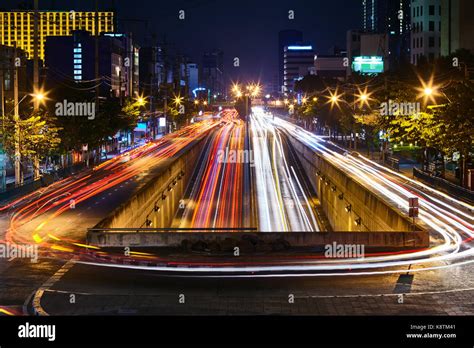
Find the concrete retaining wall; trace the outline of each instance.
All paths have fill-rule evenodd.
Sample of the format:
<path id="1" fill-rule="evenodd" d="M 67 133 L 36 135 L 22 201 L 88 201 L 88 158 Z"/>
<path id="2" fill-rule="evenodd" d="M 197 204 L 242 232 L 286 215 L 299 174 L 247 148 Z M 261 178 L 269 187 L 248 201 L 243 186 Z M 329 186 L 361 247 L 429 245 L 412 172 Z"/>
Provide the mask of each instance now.
<path id="1" fill-rule="evenodd" d="M 159 171 L 157 175 L 127 201 L 116 209 L 107 217 L 98 224 L 95 228 L 138 228 L 142 227 L 167 228 L 171 226 L 172 220 L 179 207 L 180 203 L 193 172 L 197 161 L 204 145 L 204 137 L 189 146 L 176 157 L 162 163 L 163 170 Z M 147 219 L 149 222 L 148 226 L 146 223 Z"/>
<path id="2" fill-rule="evenodd" d="M 414 247 L 427 247 L 429 244 L 429 237 L 427 233 L 419 232 L 328 232 L 315 233 L 301 232 L 282 233 L 278 232 L 266 233 L 241 233 L 237 232 L 225 233 L 170 232 L 121 232 L 99 231 L 89 231 L 87 244 L 102 247 L 125 247 L 129 246 L 164 247 L 180 247 L 184 240 L 193 243 L 202 241 L 208 244 L 212 242 L 222 243 L 227 239 L 231 239 L 237 241 L 244 239 L 249 239 L 258 240 L 270 244 L 276 241 L 286 241 L 292 247 L 322 246 L 335 243 L 346 245 L 361 245 L 373 247 L 399 248 Z"/>
<path id="3" fill-rule="evenodd" d="M 398 208 L 390 205 L 381 198 L 318 155 L 314 150 L 290 137 L 290 141 L 299 155 L 300 159 L 321 203 L 322 208 L 329 220 L 334 231 L 413 231 L 412 220 L 400 213 Z"/>

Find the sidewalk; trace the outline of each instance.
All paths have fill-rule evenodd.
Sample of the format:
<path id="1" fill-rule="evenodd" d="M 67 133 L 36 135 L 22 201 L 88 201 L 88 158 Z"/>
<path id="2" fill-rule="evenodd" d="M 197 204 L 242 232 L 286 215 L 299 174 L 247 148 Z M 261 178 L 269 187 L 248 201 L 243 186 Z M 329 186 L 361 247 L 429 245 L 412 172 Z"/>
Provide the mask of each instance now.
<path id="1" fill-rule="evenodd" d="M 79 163 L 48 173 L 43 173 L 39 179 L 34 181 L 32 173 L 25 174 L 23 185 L 14 188 L 15 176 L 7 176 L 6 180 L 7 184 L 7 189 L 4 193 L 0 191 L 0 205 L 19 196 L 28 194 L 42 187 L 46 187 L 60 180 L 78 174 L 78 173 L 92 169 L 94 165 L 104 162 L 117 155 L 118 154 L 114 154 L 109 157 L 109 153 L 105 158 L 101 158 L 98 163 L 92 164 L 87 168 L 84 163 Z M 31 180 L 26 180 L 28 178 Z"/>

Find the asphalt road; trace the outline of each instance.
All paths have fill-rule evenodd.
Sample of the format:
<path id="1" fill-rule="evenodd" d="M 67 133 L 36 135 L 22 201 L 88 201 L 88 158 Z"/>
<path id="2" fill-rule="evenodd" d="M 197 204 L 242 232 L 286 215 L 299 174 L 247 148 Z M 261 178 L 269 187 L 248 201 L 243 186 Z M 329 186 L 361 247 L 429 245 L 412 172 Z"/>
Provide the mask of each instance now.
<path id="1" fill-rule="evenodd" d="M 34 234 L 42 232 L 41 237 L 49 242 L 54 240 L 51 236 L 65 241 L 82 243 L 85 239 L 87 229 L 93 227 L 118 206 L 124 202 L 137 190 L 168 165 L 168 157 L 180 150 L 196 137 L 194 132 L 188 139 L 179 134 L 173 135 L 173 139 L 160 141 L 156 147 L 147 149 L 143 154 L 139 148 L 135 153 L 138 157 L 120 159 L 96 170 L 87 170 L 54 185 L 38 190 L 25 199 L 0 211 L 0 241 L 10 240 L 32 244 Z M 13 313 L 19 314 L 33 292 L 52 276 L 70 259 L 74 256 L 74 252 L 58 254 L 41 244 L 39 262 L 33 263 L 28 259 L 11 260 L 0 257 L 0 316 L 2 308 L 12 309 Z M 77 194 L 78 202 L 74 209 L 64 209 L 58 216 L 54 215 L 68 205 L 69 196 Z"/>
<path id="2" fill-rule="evenodd" d="M 168 277 L 149 271 L 124 270 L 77 264 L 66 273 L 44 292 L 41 298 L 41 308 L 51 315 L 63 315 L 108 314 L 131 315 L 276 315 L 284 314 L 305 315 L 465 315 L 474 314 L 474 281 L 471 276 L 474 267 L 460 266 L 449 270 L 431 271 L 417 274 L 304 278 L 212 278 Z M 71 303 L 71 295 L 74 295 L 75 303 Z"/>

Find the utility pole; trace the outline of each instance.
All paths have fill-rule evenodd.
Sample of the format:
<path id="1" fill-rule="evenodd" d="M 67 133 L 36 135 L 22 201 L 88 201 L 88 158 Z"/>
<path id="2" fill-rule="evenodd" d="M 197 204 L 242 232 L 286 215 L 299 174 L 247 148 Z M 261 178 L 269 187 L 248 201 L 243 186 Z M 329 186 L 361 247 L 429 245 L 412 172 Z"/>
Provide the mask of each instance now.
<path id="1" fill-rule="evenodd" d="M 95 0 L 95 14 L 94 18 L 95 36 L 95 52 L 94 56 L 95 64 L 95 81 L 96 85 L 95 92 L 95 108 L 96 112 L 98 112 L 100 105 L 99 99 L 100 95 L 99 72 L 99 11 L 98 0 Z M 86 166 L 89 167 L 89 163 L 90 151 L 88 144 L 87 147 L 87 155 Z"/>
<path id="2" fill-rule="evenodd" d="M 14 158 L 15 170 L 15 186 L 18 186 L 22 184 L 21 162 L 20 145 L 20 125 L 19 106 L 18 73 L 18 68 L 16 65 L 17 54 L 16 41 L 14 44 L 14 57 L 13 61 L 14 81 L 14 112 L 15 134 L 15 154 Z"/>
<path id="3" fill-rule="evenodd" d="M 4 90 L 4 66 L 3 61 L 0 61 L 0 100 L 0 106 L 2 110 L 2 138 L 0 146 L 1 166 L 1 181 L 0 192 L 6 191 L 6 158 L 4 146 L 5 136 L 5 113 Z"/>
<path id="4" fill-rule="evenodd" d="M 39 44 L 39 16 L 38 7 L 39 9 L 38 1 L 40 0 L 34 0 L 34 36 L 33 40 L 34 52 L 34 65 L 33 88 L 33 93 L 38 93 L 39 87 L 39 62 L 38 58 Z M 39 108 L 39 101 L 35 97 L 34 105 L 34 109 L 36 112 Z"/>
<path id="5" fill-rule="evenodd" d="M 167 104 L 168 94 L 168 90 L 166 86 L 165 92 L 164 103 L 164 108 L 163 115 L 165 119 L 165 129 L 164 134 L 168 134 L 168 128 L 167 115 L 167 111 L 168 107 Z M 165 85 L 167 86 L 167 84 Z"/>
<path id="6" fill-rule="evenodd" d="M 100 86 L 98 82 L 99 80 L 99 23 L 98 4 L 98 0 L 96 0 L 95 3 L 95 80 L 96 86 L 95 93 L 96 111 L 98 110 L 99 106 L 99 102 Z"/>
<path id="7" fill-rule="evenodd" d="M 123 106 L 122 86 L 122 67 L 120 67 L 119 74 L 118 73 L 119 91 L 119 100 L 120 106 Z"/>

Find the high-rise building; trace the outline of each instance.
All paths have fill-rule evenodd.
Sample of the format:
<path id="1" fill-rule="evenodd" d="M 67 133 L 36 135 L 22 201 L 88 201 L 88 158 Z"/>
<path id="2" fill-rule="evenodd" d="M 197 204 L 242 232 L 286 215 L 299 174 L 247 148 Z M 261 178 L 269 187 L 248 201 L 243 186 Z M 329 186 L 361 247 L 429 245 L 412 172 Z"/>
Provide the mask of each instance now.
<path id="1" fill-rule="evenodd" d="M 293 45 L 285 47 L 284 54 L 284 76 L 283 93 L 290 93 L 294 92 L 295 82 L 303 78 L 310 73 L 310 69 L 314 69 L 314 60 L 315 54 L 312 45 L 308 44 L 303 44 L 299 45 Z"/>
<path id="2" fill-rule="evenodd" d="M 160 47 L 153 46 L 151 47 L 144 47 L 140 48 L 140 57 L 139 72 L 140 84 L 144 95 L 152 97 L 158 90 L 161 84 L 164 83 L 164 75 L 163 62 L 160 62 L 160 58 L 159 53 Z"/>
<path id="3" fill-rule="evenodd" d="M 212 95 L 221 96 L 225 94 L 224 77 L 223 72 L 224 68 L 223 53 L 221 50 L 215 50 L 215 51 L 206 53 L 203 55 L 200 76 L 200 85 L 208 90 L 209 96 Z"/>
<path id="4" fill-rule="evenodd" d="M 20 98 L 26 93 L 28 81 L 27 70 L 27 58 L 26 52 L 19 48 L 0 45 L 0 83 L 3 83 L 3 88 L 0 87 L 0 98 L 10 99 L 14 99 L 14 80 L 15 60 L 19 58 L 20 65 L 17 69 L 18 73 L 18 79 Z M 0 101 L 0 110 L 4 105 Z M 4 95 L 1 94 L 3 91 Z"/>
<path id="5" fill-rule="evenodd" d="M 377 8 L 378 0 L 362 0 L 363 14 L 363 30 L 365 31 L 369 31 L 376 32 L 378 27 L 378 15 Z"/>
<path id="6" fill-rule="evenodd" d="M 279 60 L 278 73 L 278 78 L 280 93 L 284 84 L 284 61 L 285 47 L 293 45 L 300 45 L 303 41 L 303 32 L 296 30 L 284 30 L 279 32 L 278 53 Z"/>
<path id="7" fill-rule="evenodd" d="M 55 84 L 59 82 L 66 82 L 70 84 L 76 82 L 87 82 L 95 80 L 95 38 L 85 31 L 76 31 L 70 36 L 48 36 L 45 45 L 45 63 L 48 75 L 48 83 Z M 103 95 L 110 95 L 116 97 L 136 96 L 138 92 L 139 80 L 139 48 L 133 44 L 129 34 L 105 33 L 99 37 L 99 74 L 102 79 L 101 90 Z"/>
<path id="8" fill-rule="evenodd" d="M 410 60 L 411 13 L 411 0 L 362 0 L 363 24 L 363 31 L 367 33 L 386 34 L 388 41 L 388 50 L 387 54 L 388 58 L 387 65 L 391 67 L 395 67 L 401 62 Z"/>
<path id="9" fill-rule="evenodd" d="M 417 65 L 424 56 L 428 61 L 432 61 L 440 56 L 441 50 L 441 0 L 413 0 L 411 4 L 412 17 L 411 58 L 411 63 Z"/>
<path id="10" fill-rule="evenodd" d="M 365 32 L 386 33 L 390 33 L 390 32 L 402 34 L 410 29 L 410 10 L 411 0 L 362 0 L 363 29 Z"/>
<path id="11" fill-rule="evenodd" d="M 474 55 L 474 22 L 471 16 L 474 12 L 474 1 L 470 0 L 441 0 L 441 54 L 445 56 L 449 55 L 459 49 L 469 49 Z"/>
<path id="12" fill-rule="evenodd" d="M 44 60 L 44 46 L 47 36 L 70 36 L 74 30 L 86 30 L 94 34 L 114 31 L 114 12 L 98 12 L 98 27 L 96 28 L 95 12 L 55 11 L 38 11 L 38 35 L 39 47 L 38 54 L 40 59 Z M 8 12 L 0 12 L 0 44 L 12 46 L 16 43 L 16 46 L 26 51 L 31 59 L 34 54 L 34 25 L 35 13 L 32 11 L 12 11 Z"/>
<path id="13" fill-rule="evenodd" d="M 193 97 L 193 91 L 195 91 L 199 86 L 199 69 L 197 64 L 193 63 L 188 63 L 186 66 L 187 73 L 188 79 L 188 92 L 190 97 Z"/>

